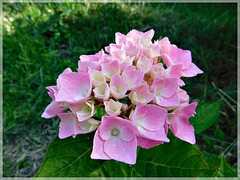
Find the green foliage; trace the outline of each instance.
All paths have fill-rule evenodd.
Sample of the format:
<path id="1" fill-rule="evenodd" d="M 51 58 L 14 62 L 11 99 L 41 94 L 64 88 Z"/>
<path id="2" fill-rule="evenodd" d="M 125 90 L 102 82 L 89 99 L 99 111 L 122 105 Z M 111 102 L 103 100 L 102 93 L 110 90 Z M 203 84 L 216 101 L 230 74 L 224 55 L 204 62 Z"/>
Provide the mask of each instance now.
<path id="1" fill-rule="evenodd" d="M 98 168 L 105 161 L 96 161 L 90 159 L 90 154 L 92 149 L 92 145 L 93 133 L 85 135 L 77 136 L 74 140 L 72 137 L 63 139 L 56 138 L 53 142 L 48 149 L 43 163 L 40 171 L 37 175 L 37 177 L 80 177 L 88 176 L 91 172 Z"/>
<path id="2" fill-rule="evenodd" d="M 111 160 L 106 162 L 99 160 L 91 160 L 90 155 L 92 148 L 92 139 L 93 133 L 91 134 L 78 136 L 75 140 L 71 137 L 66 139 L 61 140 L 57 138 L 53 142 L 48 149 L 46 156 L 37 177 L 84 177 L 88 176 L 125 177 L 197 177 L 202 173 L 208 171 L 212 173 L 217 170 L 217 167 L 208 165 L 204 159 L 203 156 L 196 145 L 192 145 L 175 138 L 172 133 L 169 133 L 170 143 L 165 143 L 162 145 L 149 149 L 138 148 L 137 163 L 134 165 L 129 165 Z"/>
<path id="3" fill-rule="evenodd" d="M 196 113 L 195 117 L 191 117 L 190 120 L 191 123 L 194 127 L 196 135 L 197 134 L 202 132 L 206 130 L 211 126 L 219 119 L 219 115 L 220 101 L 216 101 L 218 102 L 202 102 L 198 103 L 198 105 L 196 109 Z"/>

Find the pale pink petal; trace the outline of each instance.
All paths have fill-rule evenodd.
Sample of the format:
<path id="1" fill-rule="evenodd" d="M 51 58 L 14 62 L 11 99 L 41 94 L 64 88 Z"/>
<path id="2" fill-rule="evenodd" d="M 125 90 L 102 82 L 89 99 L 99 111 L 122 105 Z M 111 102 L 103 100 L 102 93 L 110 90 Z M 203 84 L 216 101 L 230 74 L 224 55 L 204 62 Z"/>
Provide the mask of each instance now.
<path id="1" fill-rule="evenodd" d="M 92 80 L 94 86 L 97 87 L 95 86 L 100 86 L 102 83 L 106 81 L 104 74 L 100 71 L 94 70 L 89 70 L 88 72 L 91 80 Z"/>
<path id="2" fill-rule="evenodd" d="M 53 99 L 51 100 L 55 100 L 55 98 L 57 91 L 57 86 L 49 86 L 45 88 L 50 91 L 48 93 L 48 95 Z"/>
<path id="3" fill-rule="evenodd" d="M 66 138 L 73 135 L 74 133 L 75 118 L 73 114 L 71 113 L 61 113 L 57 116 L 59 116 L 61 120 L 60 125 L 59 131 L 59 135 L 58 135 L 60 139 Z"/>
<path id="4" fill-rule="evenodd" d="M 185 116 L 180 116 L 182 117 L 177 117 L 171 120 L 171 124 L 169 125 L 171 130 L 175 136 L 184 141 L 188 142 L 192 144 L 195 144 L 196 141 L 195 136 L 194 129 L 192 125 L 188 122 L 188 118 Z"/>
<path id="5" fill-rule="evenodd" d="M 102 50 L 100 51 L 94 55 L 81 55 L 80 57 L 80 61 L 84 62 L 87 61 L 94 61 L 98 62 L 102 57 L 104 53 L 104 51 Z"/>
<path id="6" fill-rule="evenodd" d="M 119 137 L 111 137 L 111 138 L 105 141 L 104 144 L 104 152 L 111 158 L 118 161 L 124 162 L 128 164 L 135 164 L 136 162 L 137 141 L 136 137 L 134 137 L 131 141 L 127 141 L 129 142 L 123 140 Z"/>
<path id="7" fill-rule="evenodd" d="M 112 78 L 112 76 L 116 75 L 114 74 L 119 74 L 120 72 L 120 65 L 119 61 L 116 60 L 109 63 L 106 63 L 102 64 L 102 71 L 103 73 L 106 77 L 108 79 Z"/>
<path id="8" fill-rule="evenodd" d="M 146 48 L 142 48 L 143 53 L 146 57 L 151 58 L 155 58 L 159 56 L 160 56 L 160 46 L 158 45 L 153 45 L 155 44 L 151 45 L 150 46 Z"/>
<path id="9" fill-rule="evenodd" d="M 121 46 L 124 42 L 125 45 L 126 36 L 125 35 L 118 32 L 116 33 L 115 34 L 115 40 L 116 44 Z"/>
<path id="10" fill-rule="evenodd" d="M 173 111 L 168 117 L 169 121 L 168 120 L 170 128 L 175 136 L 183 140 L 192 144 L 195 144 L 196 140 L 195 139 L 194 129 L 192 125 L 190 124 L 188 119 L 195 114 L 195 109 L 197 105 L 197 102 L 195 102 L 188 105 L 183 106 Z"/>
<path id="11" fill-rule="evenodd" d="M 134 40 L 127 38 L 126 37 L 126 42 L 125 47 L 126 55 L 131 57 L 135 57 L 135 59 L 138 59 L 141 51 L 140 39 L 139 39 L 135 42 Z"/>
<path id="12" fill-rule="evenodd" d="M 156 105 L 146 105 L 139 103 L 138 103 L 134 112 L 135 114 L 135 118 L 136 124 L 137 124 L 143 127 L 148 130 L 153 131 L 161 130 L 166 122 L 167 112 L 165 109 L 160 107 Z"/>
<path id="13" fill-rule="evenodd" d="M 140 40 L 141 38 L 141 43 L 143 46 L 144 47 L 148 47 L 152 42 L 151 41 L 154 35 L 154 30 L 152 29 L 148 31 L 143 33 L 144 34 L 141 34 Z"/>
<path id="14" fill-rule="evenodd" d="M 129 38 L 133 39 L 134 40 L 138 40 L 136 39 L 140 38 L 140 36 L 144 33 L 135 29 L 134 29 L 132 30 L 128 33 L 127 34 L 126 36 Z"/>
<path id="15" fill-rule="evenodd" d="M 142 71 L 133 69 L 133 67 L 132 66 L 128 66 L 123 72 L 122 74 L 124 82 L 126 82 L 128 85 L 128 89 L 131 90 L 135 88 L 141 84 L 143 80 L 144 74 L 144 72 Z"/>
<path id="16" fill-rule="evenodd" d="M 161 106 L 168 107 L 174 106 L 178 106 L 180 104 L 180 100 L 178 95 L 176 91 L 172 96 L 167 98 L 159 95 L 156 95 L 154 99 L 153 100 L 154 102 Z"/>
<path id="17" fill-rule="evenodd" d="M 110 93 L 110 89 L 107 83 L 105 82 L 104 81 L 101 85 L 93 89 L 94 95 L 95 97 L 100 99 L 107 100 L 109 99 Z"/>
<path id="18" fill-rule="evenodd" d="M 124 82 L 122 78 L 118 75 L 117 74 L 115 75 L 111 78 L 110 85 L 110 91 L 112 95 L 115 99 L 120 99 L 125 97 L 127 95 L 125 95 L 128 89 L 128 84 Z"/>
<path id="19" fill-rule="evenodd" d="M 56 116 L 61 112 L 62 112 L 68 108 L 66 107 L 61 106 L 62 103 L 56 102 L 54 99 L 46 108 L 42 115 L 41 116 L 41 117 L 46 118 L 51 118 Z"/>
<path id="20" fill-rule="evenodd" d="M 95 133 L 93 143 L 93 149 L 91 154 L 91 158 L 94 159 L 100 159 L 107 160 L 112 159 L 104 152 L 103 148 L 104 140 L 102 140 L 99 134 L 99 129 L 97 129 L 97 131 Z"/>
<path id="21" fill-rule="evenodd" d="M 66 68 L 58 77 L 57 82 L 57 89 L 60 89 L 61 87 L 61 79 L 62 75 L 72 73 L 72 70 L 70 68 Z M 55 97 L 56 99 L 56 94 Z"/>
<path id="22" fill-rule="evenodd" d="M 92 118 L 88 119 L 84 121 L 80 122 L 79 121 L 75 121 L 74 136 L 76 136 L 78 134 L 84 134 L 89 133 L 97 129 L 98 125 L 99 125 L 100 121 L 98 121 Z"/>
<path id="23" fill-rule="evenodd" d="M 180 78 L 181 77 L 182 69 L 182 64 L 175 64 L 177 65 L 173 65 L 169 67 L 168 67 L 165 73 L 166 74 L 165 77 L 172 78 L 177 77 L 175 78 Z"/>
<path id="24" fill-rule="evenodd" d="M 153 63 L 153 59 L 149 58 L 145 57 L 147 56 L 141 55 L 137 63 L 137 69 L 143 71 L 144 73 L 148 73 L 152 68 Z"/>
<path id="25" fill-rule="evenodd" d="M 63 74 L 60 79 L 58 79 L 61 85 L 61 87 L 60 87 L 56 97 L 56 101 L 61 102 L 67 102 L 71 103 L 80 102 L 86 101 L 89 97 L 91 93 L 92 87 L 92 83 L 91 81 L 88 73 L 84 73 L 80 72 L 77 73 L 73 72 L 74 73 Z"/>
<path id="26" fill-rule="evenodd" d="M 163 77 L 165 74 L 165 68 L 164 68 L 162 63 L 156 63 L 158 64 L 154 64 L 152 70 L 150 72 L 152 80 L 153 79 L 157 78 L 158 77 Z"/>
<path id="27" fill-rule="evenodd" d="M 88 119 L 94 115 L 95 114 L 94 109 L 94 102 L 92 101 L 86 101 L 88 102 L 79 103 L 69 104 L 69 107 L 71 111 L 75 114 L 76 114 L 78 121 L 82 122 L 83 121 Z"/>
<path id="28" fill-rule="evenodd" d="M 155 91 L 156 95 L 156 96 L 160 96 L 168 98 L 172 96 L 175 92 L 176 93 L 178 86 L 178 79 L 176 78 L 155 78 L 153 81 L 153 83 L 150 90 L 153 91 Z"/>
<path id="29" fill-rule="evenodd" d="M 196 74 L 201 74 L 204 72 L 198 68 L 194 63 L 191 63 L 189 67 L 188 68 L 183 70 L 181 75 L 184 77 L 192 77 L 198 75 Z"/>
<path id="30" fill-rule="evenodd" d="M 149 92 L 149 88 L 148 85 L 142 85 L 138 87 L 130 92 L 129 97 L 130 98 L 132 103 L 136 105 L 137 105 L 138 101 L 139 102 L 143 104 L 146 104 L 153 100 L 154 96 L 154 94 Z"/>
<path id="31" fill-rule="evenodd" d="M 109 101 L 104 101 L 104 103 L 105 109 L 108 114 L 108 115 L 113 116 L 118 116 L 121 112 L 122 103 L 118 102 L 119 101 L 115 102 L 114 100 L 110 99 Z"/>

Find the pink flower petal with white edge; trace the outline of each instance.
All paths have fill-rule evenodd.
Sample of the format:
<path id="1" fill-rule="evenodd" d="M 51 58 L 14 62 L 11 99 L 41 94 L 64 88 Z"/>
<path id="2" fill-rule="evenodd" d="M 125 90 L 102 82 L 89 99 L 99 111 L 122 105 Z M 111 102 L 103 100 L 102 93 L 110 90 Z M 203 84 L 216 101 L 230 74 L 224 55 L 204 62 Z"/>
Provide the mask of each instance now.
<path id="1" fill-rule="evenodd" d="M 88 119 L 94 115 L 95 114 L 94 109 L 94 102 L 92 101 L 86 101 L 88 102 L 79 103 L 69 104 L 69 107 L 71 111 L 75 114 L 76 114 L 78 121 L 82 122 L 83 121 Z"/>
<path id="2" fill-rule="evenodd" d="M 155 78 L 153 81 L 152 85 L 150 89 L 152 91 L 156 93 L 156 96 L 160 96 L 168 98 L 172 96 L 175 92 L 176 93 L 178 86 L 178 78 Z"/>
<path id="3" fill-rule="evenodd" d="M 144 72 L 142 71 L 133 69 L 133 67 L 132 66 L 128 66 L 123 72 L 122 74 L 124 82 L 126 82 L 128 85 L 128 89 L 131 90 L 135 88 L 141 84 L 143 80 L 144 76 Z"/>
<path id="4" fill-rule="evenodd" d="M 133 117 L 135 117 L 134 122 L 135 120 L 136 124 L 141 126 L 148 130 L 153 131 L 161 130 L 165 124 L 166 122 L 167 115 L 167 111 L 163 108 L 160 107 L 156 105 L 146 105 L 139 103 L 138 103 L 134 112 L 135 116 Z"/>
<path id="5" fill-rule="evenodd" d="M 110 101 L 104 101 L 105 109 L 108 114 L 108 115 L 113 116 L 118 116 L 121 112 L 122 103 L 118 102 L 118 101 L 116 102 L 112 99 L 108 100 Z"/>
<path id="6" fill-rule="evenodd" d="M 152 70 L 153 60 L 154 59 L 148 58 L 147 57 L 143 55 L 142 54 L 138 60 L 137 65 L 137 69 L 143 71 L 145 73 L 147 73 Z"/>
<path id="7" fill-rule="evenodd" d="M 192 77 L 198 75 L 196 74 L 201 74 L 204 72 L 198 68 L 194 63 L 191 63 L 191 64 L 188 68 L 183 70 L 181 75 L 184 77 Z"/>
<path id="8" fill-rule="evenodd" d="M 101 71 L 101 66 L 99 62 L 93 61 L 81 61 L 81 59 L 78 63 L 78 71 L 81 72 L 88 72 L 90 69 L 93 70 Z"/>
<path id="9" fill-rule="evenodd" d="M 56 116 L 60 113 L 67 109 L 69 107 L 66 107 L 62 106 L 62 103 L 56 102 L 54 99 L 46 108 L 42 115 L 41 116 L 41 117 L 46 118 L 51 118 Z"/>
<path id="10" fill-rule="evenodd" d="M 100 99 L 107 100 L 109 99 L 110 95 L 110 89 L 107 83 L 105 82 L 104 81 L 101 85 L 93 89 L 94 95 L 95 97 Z"/>
<path id="11" fill-rule="evenodd" d="M 89 74 L 87 73 L 78 72 L 78 73 L 73 72 L 71 73 L 61 75 L 61 77 L 62 78 L 58 79 L 61 85 L 61 86 L 58 91 L 56 98 L 56 101 L 59 102 L 65 102 L 74 103 L 86 101 L 89 97 L 91 93 L 92 87 L 92 83 L 90 79 Z"/>
<path id="12" fill-rule="evenodd" d="M 112 95 L 115 99 L 121 99 L 125 97 L 127 96 L 125 95 L 128 89 L 128 84 L 124 82 L 122 78 L 118 75 L 114 75 L 111 79 L 110 84 L 110 91 Z"/>
<path id="13" fill-rule="evenodd" d="M 129 164 L 135 164 L 136 162 L 137 141 L 136 137 L 135 137 L 130 141 L 125 141 L 123 140 L 119 137 L 113 137 L 113 135 L 110 139 L 105 141 L 104 144 L 104 152 L 112 159 L 123 162 Z"/>
<path id="14" fill-rule="evenodd" d="M 93 143 L 93 149 L 91 155 L 91 159 L 100 159 L 107 160 L 112 159 L 104 152 L 103 148 L 104 140 L 102 140 L 99 134 L 99 129 L 97 129 L 97 131 L 95 133 Z"/>
<path id="15" fill-rule="evenodd" d="M 118 60 L 116 60 L 109 63 L 106 63 L 102 64 L 102 71 L 106 78 L 109 80 L 116 74 L 119 74 L 120 72 L 120 64 Z"/>
<path id="16" fill-rule="evenodd" d="M 101 71 L 93 70 L 89 70 L 88 72 L 90 76 L 90 78 L 92 81 L 94 86 L 96 87 L 101 85 L 102 83 L 106 81 L 106 79 L 104 75 Z"/>
<path id="17" fill-rule="evenodd" d="M 138 87 L 130 92 L 129 97 L 132 103 L 136 105 L 137 105 L 138 101 L 139 102 L 143 104 L 146 104 L 153 100 L 154 96 L 154 94 L 149 92 L 149 88 L 148 85 L 142 85 Z"/>
<path id="18" fill-rule="evenodd" d="M 139 136 L 137 138 L 137 145 L 143 148 L 148 149 L 152 148 L 153 147 L 158 145 L 163 144 L 163 141 L 157 141 L 149 139 Z"/>
<path id="19" fill-rule="evenodd" d="M 81 62 L 91 61 L 95 61 L 98 62 L 102 57 L 104 53 L 104 51 L 102 50 L 100 51 L 94 55 L 82 55 L 79 57 Z"/>
<path id="20" fill-rule="evenodd" d="M 102 119 L 101 125 L 99 126 L 100 130 L 100 137 L 104 140 L 108 140 L 113 136 L 118 136 L 123 140 L 127 142 L 128 141 L 132 141 L 130 140 L 134 139 L 137 130 L 136 128 L 131 121 L 123 119 L 119 117 L 113 116 L 103 116 Z M 113 135 L 116 130 L 117 134 Z"/>
<path id="21" fill-rule="evenodd" d="M 74 115 L 70 112 L 68 113 L 61 113 L 58 115 L 60 118 L 61 119 L 59 131 L 59 135 L 58 135 L 60 139 L 66 138 L 72 136 L 74 133 L 75 124 L 75 120 L 76 120 Z"/>

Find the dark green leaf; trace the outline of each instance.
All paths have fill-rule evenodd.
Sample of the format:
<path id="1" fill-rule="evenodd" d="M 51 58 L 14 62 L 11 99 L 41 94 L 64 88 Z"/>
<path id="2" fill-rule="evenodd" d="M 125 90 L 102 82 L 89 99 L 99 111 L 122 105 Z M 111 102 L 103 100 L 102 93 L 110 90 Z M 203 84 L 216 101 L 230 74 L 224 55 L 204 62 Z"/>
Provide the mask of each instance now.
<path id="1" fill-rule="evenodd" d="M 194 127 L 196 135 L 197 134 L 202 132 L 206 130 L 211 126 L 217 121 L 219 117 L 219 113 L 220 103 L 222 101 L 218 101 L 216 102 L 202 102 L 198 103 L 198 105 L 196 109 L 196 113 L 195 117 L 191 117 L 190 120 L 191 123 Z"/>
<path id="2" fill-rule="evenodd" d="M 91 160 L 90 156 L 92 149 L 93 137 L 93 133 L 85 135 L 78 135 L 75 139 L 71 137 L 65 139 L 61 139 L 57 138 L 53 141 L 48 149 L 41 168 L 36 177 L 82 177 L 89 176 L 91 172 L 100 167 L 104 161 L 98 160 Z"/>
<path id="3" fill-rule="evenodd" d="M 237 177 L 237 173 L 228 165 L 224 156 L 225 155 L 221 155 L 221 163 L 219 168 L 214 175 L 214 177 Z"/>

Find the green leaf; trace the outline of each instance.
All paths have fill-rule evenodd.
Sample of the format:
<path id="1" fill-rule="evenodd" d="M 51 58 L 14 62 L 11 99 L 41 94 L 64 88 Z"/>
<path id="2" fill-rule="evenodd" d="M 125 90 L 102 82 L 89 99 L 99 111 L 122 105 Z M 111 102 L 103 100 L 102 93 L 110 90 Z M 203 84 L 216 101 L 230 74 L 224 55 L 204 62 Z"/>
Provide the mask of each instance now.
<path id="1" fill-rule="evenodd" d="M 41 168 L 36 177 L 82 177 L 89 176 L 91 172 L 100 167 L 104 162 L 100 160 L 91 160 L 90 155 L 92 150 L 93 138 L 93 133 L 85 135 L 78 135 L 75 139 L 71 137 L 64 139 L 55 138 L 55 139 L 47 150 L 47 153 L 42 164 Z"/>
<path id="2" fill-rule="evenodd" d="M 214 175 L 214 177 L 237 177 L 237 174 L 227 163 L 224 155 L 221 155 L 221 163 L 219 168 Z"/>
<path id="3" fill-rule="evenodd" d="M 172 135 L 172 133 L 169 133 L 170 143 L 165 143 L 150 149 L 143 149 L 139 147 L 139 151 L 137 157 L 137 163 L 134 165 L 128 165 L 121 162 L 112 161 L 108 161 L 99 169 L 91 174 L 93 175 L 98 173 L 99 176 L 116 177 L 197 177 L 202 173 L 207 171 L 209 174 L 213 174 L 217 169 L 217 167 L 209 165 L 205 160 L 202 154 L 196 145 L 192 145 L 177 138 Z"/>
<path id="4" fill-rule="evenodd" d="M 217 101 L 215 102 L 199 102 L 197 107 L 196 109 L 196 113 L 195 117 L 192 117 L 189 119 L 191 123 L 194 127 L 196 135 L 206 130 L 211 126 L 217 121 L 219 117 L 219 113 L 220 103 L 222 101 Z"/>

